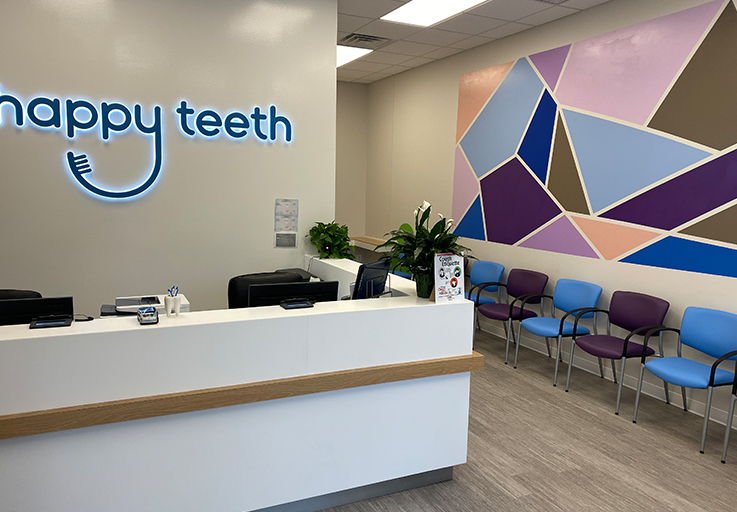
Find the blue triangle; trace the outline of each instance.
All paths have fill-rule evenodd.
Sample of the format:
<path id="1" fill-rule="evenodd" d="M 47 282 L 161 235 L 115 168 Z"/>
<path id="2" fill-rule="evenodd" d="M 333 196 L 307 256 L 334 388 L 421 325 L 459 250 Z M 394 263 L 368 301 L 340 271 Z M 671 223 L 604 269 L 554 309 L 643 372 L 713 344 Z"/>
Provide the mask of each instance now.
<path id="1" fill-rule="evenodd" d="M 454 230 L 454 234 L 463 237 L 485 241 L 485 236 L 482 212 L 481 207 L 481 199 L 479 194 L 463 218 Z"/>
<path id="2" fill-rule="evenodd" d="M 733 277 L 737 277 L 737 250 L 690 240 L 669 236 L 628 256 L 620 261 L 629 263 L 715 275 Z"/>
<path id="3" fill-rule="evenodd" d="M 518 154 L 544 185 L 546 181 L 553 131 L 556 119 L 557 105 L 546 89 L 521 145 Z"/>
<path id="4" fill-rule="evenodd" d="M 564 110 L 564 115 L 577 159 L 593 211 L 597 212 L 626 197 L 642 189 L 711 155 L 712 154 L 650 132 L 572 111 Z"/>

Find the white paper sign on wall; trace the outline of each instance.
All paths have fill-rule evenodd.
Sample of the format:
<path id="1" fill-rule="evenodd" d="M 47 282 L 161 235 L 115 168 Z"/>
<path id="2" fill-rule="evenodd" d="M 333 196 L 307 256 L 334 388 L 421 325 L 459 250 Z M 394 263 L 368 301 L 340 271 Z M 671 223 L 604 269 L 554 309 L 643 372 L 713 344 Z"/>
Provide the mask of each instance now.
<path id="1" fill-rule="evenodd" d="M 458 255 L 447 253 L 449 254 L 436 254 L 434 266 L 435 284 L 435 299 L 436 303 L 445 303 L 464 298 L 464 286 L 463 257 Z"/>

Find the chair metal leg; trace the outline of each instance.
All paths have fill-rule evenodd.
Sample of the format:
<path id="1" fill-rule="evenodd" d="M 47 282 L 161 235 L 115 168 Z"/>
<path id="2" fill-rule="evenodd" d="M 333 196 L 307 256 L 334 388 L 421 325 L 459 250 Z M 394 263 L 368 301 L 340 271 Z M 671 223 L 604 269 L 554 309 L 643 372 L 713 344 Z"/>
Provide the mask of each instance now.
<path id="1" fill-rule="evenodd" d="M 613 374 L 613 378 L 615 385 L 617 382 L 617 375 L 615 361 L 613 358 L 611 361 L 612 370 Z"/>
<path id="2" fill-rule="evenodd" d="M 551 351 L 550 347 L 549 338 L 547 337 L 545 337 L 546 344 L 548 355 L 548 357 L 551 357 Z"/>
<path id="3" fill-rule="evenodd" d="M 635 410 L 634 409 L 633 423 L 636 423 L 639 406 L 639 404 L 643 380 L 645 367 L 644 362 L 641 367 L 636 395 Z"/>
<path id="4" fill-rule="evenodd" d="M 616 404 L 615 415 L 619 415 L 620 404 L 625 372 L 625 366 L 627 358 L 622 356 L 621 361 L 621 371 L 618 386 L 617 400 Z M 611 362 L 614 363 L 614 360 Z M 616 373 L 615 376 L 616 379 Z"/>
<path id="5" fill-rule="evenodd" d="M 737 395 L 733 394 L 729 411 L 724 443 L 723 454 L 721 462 L 726 464 L 726 458 L 728 447 L 730 435 L 732 427 L 733 418 L 735 406 L 735 402 L 737 401 Z"/>
<path id="6" fill-rule="evenodd" d="M 502 323 L 505 333 L 506 336 L 508 333 L 508 331 L 507 324 L 503 322 L 503 325 Z"/>
<path id="7" fill-rule="evenodd" d="M 708 391 L 704 422 L 702 433 L 702 437 L 700 453 L 703 454 L 704 452 L 709 419 L 711 403 L 712 401 L 713 387 L 709 387 Z"/>
<path id="8" fill-rule="evenodd" d="M 573 363 L 574 355 L 575 341 L 572 341 L 570 354 L 568 368 L 566 386 L 566 390 L 564 391 L 568 392 L 570 384 L 572 367 Z"/>
<path id="9" fill-rule="evenodd" d="M 515 354 L 514 367 L 516 370 L 517 366 L 518 355 L 521 339 L 521 332 L 522 330 L 521 323 L 517 332 L 517 340 L 515 350 Z"/>
<path id="10" fill-rule="evenodd" d="M 511 331 L 511 319 L 508 320 L 509 327 L 504 329 L 507 331 L 506 343 L 506 347 L 505 364 L 508 364 L 509 354 L 510 339 Z"/>
<path id="11" fill-rule="evenodd" d="M 562 350 L 561 351 L 562 338 L 560 335 L 557 339 L 557 352 L 556 357 L 555 372 L 553 386 L 557 386 L 557 380 L 558 376 L 559 364 L 561 358 L 561 354 Z M 572 344 L 575 343 L 572 340 Z"/>
<path id="12" fill-rule="evenodd" d="M 668 383 L 664 381 L 663 384 L 664 384 L 664 388 L 666 401 L 667 404 L 670 404 L 669 393 Z"/>
<path id="13" fill-rule="evenodd" d="M 603 363 L 602 360 L 599 356 L 598 361 L 598 362 L 600 373 L 601 378 L 605 378 L 604 377 Z"/>
<path id="14" fill-rule="evenodd" d="M 681 387 L 682 396 L 683 404 L 684 411 L 688 412 L 687 404 L 686 393 L 686 389 L 685 387 Z"/>

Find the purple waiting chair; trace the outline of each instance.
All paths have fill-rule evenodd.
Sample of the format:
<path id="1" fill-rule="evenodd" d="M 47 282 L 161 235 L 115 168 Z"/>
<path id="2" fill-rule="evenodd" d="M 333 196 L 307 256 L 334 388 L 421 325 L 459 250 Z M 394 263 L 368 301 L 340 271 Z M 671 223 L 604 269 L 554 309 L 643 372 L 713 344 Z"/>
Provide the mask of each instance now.
<path id="1" fill-rule="evenodd" d="M 512 320 L 518 321 L 538 316 L 534 311 L 524 310 L 514 304 L 524 301 L 530 295 L 538 295 L 543 293 L 548 280 L 548 276 L 538 272 L 522 269 L 511 269 L 506 284 L 500 282 L 484 283 L 480 286 L 495 285 L 506 290 L 507 303 L 479 304 L 479 295 L 476 296 L 476 302 L 477 312 L 489 319 L 503 321 L 506 333 L 506 349 L 505 364 L 508 364 L 510 339 L 514 339 L 514 334 Z M 540 304 L 542 297 L 532 298 L 528 303 Z M 510 305 L 508 297 L 515 297 L 514 301 Z"/>
<path id="2" fill-rule="evenodd" d="M 598 358 L 601 377 L 604 378 L 602 359 L 611 359 L 614 382 L 617 383 L 617 376 L 615 360 L 619 359 L 621 363 L 615 414 L 619 414 L 620 403 L 627 358 L 643 356 L 643 345 L 630 340 L 635 335 L 645 336 L 651 329 L 661 327 L 669 307 L 669 303 L 662 299 L 641 293 L 625 291 L 615 291 L 612 296 L 609 310 L 593 308 L 577 313 L 574 324 L 587 312 L 604 313 L 608 315 L 607 335 L 587 335 L 574 338 L 574 342 L 571 347 L 566 386 L 566 393 L 569 389 L 574 351 L 575 346 Z M 630 332 L 624 338 L 611 335 L 611 323 Z M 649 356 L 656 353 L 649 346 L 644 352 Z M 661 358 L 663 353 L 662 331 L 659 344 Z M 664 383 L 666 398 L 668 396 L 667 382 Z"/>

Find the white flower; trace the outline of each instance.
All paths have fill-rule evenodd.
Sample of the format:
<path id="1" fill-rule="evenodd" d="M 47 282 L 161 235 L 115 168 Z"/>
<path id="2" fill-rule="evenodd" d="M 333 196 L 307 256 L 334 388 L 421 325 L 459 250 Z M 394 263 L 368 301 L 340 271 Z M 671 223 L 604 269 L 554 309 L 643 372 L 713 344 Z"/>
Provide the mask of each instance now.
<path id="1" fill-rule="evenodd" d="M 425 201 L 423 201 L 423 203 L 421 207 L 419 209 L 424 213 L 427 209 L 431 207 L 431 205 L 429 202 Z"/>
<path id="2" fill-rule="evenodd" d="M 450 219 L 447 221 L 447 225 L 450 226 L 453 224 L 454 220 L 455 219 Z"/>
<path id="3" fill-rule="evenodd" d="M 414 210 L 414 216 L 416 217 L 418 216 L 418 212 L 421 211 L 418 209 L 420 208 Z"/>

